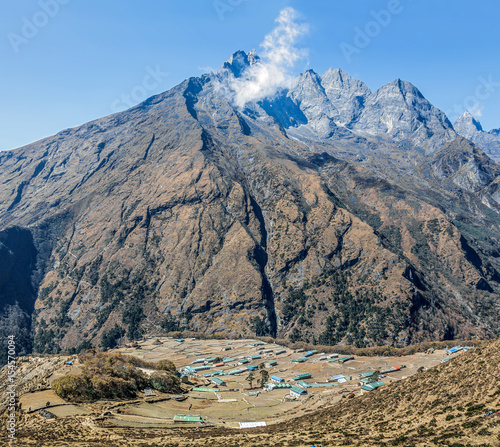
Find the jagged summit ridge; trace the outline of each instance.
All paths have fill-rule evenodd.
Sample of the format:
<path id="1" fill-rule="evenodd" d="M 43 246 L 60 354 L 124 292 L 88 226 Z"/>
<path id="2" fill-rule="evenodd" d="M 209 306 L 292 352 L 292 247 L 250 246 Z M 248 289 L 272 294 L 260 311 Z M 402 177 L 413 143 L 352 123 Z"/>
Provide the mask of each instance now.
<path id="1" fill-rule="evenodd" d="M 364 134 L 373 135 L 387 135 L 397 142 L 408 141 L 431 152 L 440 145 L 456 138 L 453 127 L 443 112 L 434 107 L 412 83 L 397 79 L 372 92 L 363 82 L 354 78 L 339 68 L 330 68 L 322 76 L 310 69 L 299 75 L 288 85 L 284 86 L 272 95 L 260 100 L 255 104 L 247 104 L 246 108 L 262 116 L 270 116 L 292 135 L 299 138 L 318 139 L 355 139 Z M 231 91 L 231 75 L 239 79 L 250 66 L 261 61 L 253 51 L 248 55 L 242 51 L 237 51 L 223 66 L 222 81 L 228 83 L 228 91 Z M 238 84 L 242 89 L 247 87 L 243 84 Z M 250 83 L 247 88 L 255 88 Z"/>
<path id="2" fill-rule="evenodd" d="M 467 109 L 455 122 L 453 125 L 456 131 L 460 133 L 463 136 L 467 138 L 472 137 L 476 131 L 481 131 L 482 133 L 483 129 L 479 121 L 476 120 L 470 112 Z"/>
<path id="3" fill-rule="evenodd" d="M 409 82 L 397 79 L 379 88 L 367 97 L 362 114 L 355 127 L 373 134 L 379 134 L 384 133 L 388 134 L 397 141 L 411 140 L 415 144 L 422 146 L 432 144 L 431 151 L 435 149 L 435 146 L 451 140 L 456 137 L 451 124 L 443 112 L 433 106 L 414 85 Z"/>

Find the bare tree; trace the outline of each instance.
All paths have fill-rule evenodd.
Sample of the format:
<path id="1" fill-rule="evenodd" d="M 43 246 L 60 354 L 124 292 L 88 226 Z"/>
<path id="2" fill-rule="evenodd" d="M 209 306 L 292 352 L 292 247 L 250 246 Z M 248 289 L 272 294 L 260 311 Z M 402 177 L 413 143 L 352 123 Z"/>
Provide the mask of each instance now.
<path id="1" fill-rule="evenodd" d="M 250 382 L 249 383 L 249 387 L 252 388 L 253 388 L 253 382 L 255 379 L 254 375 L 252 374 L 254 373 L 250 373 L 246 378 L 246 381 Z"/>
<path id="2" fill-rule="evenodd" d="M 264 385 L 268 380 L 269 374 L 267 370 L 263 369 L 262 369 L 259 371 L 261 376 L 260 382 L 261 386 L 265 386 Z"/>

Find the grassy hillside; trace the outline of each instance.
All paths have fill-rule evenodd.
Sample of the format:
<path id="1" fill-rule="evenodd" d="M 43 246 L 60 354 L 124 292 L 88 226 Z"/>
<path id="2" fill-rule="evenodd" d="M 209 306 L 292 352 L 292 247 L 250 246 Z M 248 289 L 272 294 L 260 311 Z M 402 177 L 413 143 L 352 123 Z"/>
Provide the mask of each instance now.
<path id="1" fill-rule="evenodd" d="M 469 445 L 500 446 L 500 413 L 495 413 L 487 417 L 482 417 L 487 411 L 500 411 L 500 341 L 496 340 L 490 344 L 405 380 L 353 399 L 344 401 L 334 408 L 275 428 L 272 438 L 277 439 L 278 433 L 294 432 L 288 445 L 305 445 L 308 439 L 316 443 L 329 442 L 335 445 L 448 445 L 457 447 Z"/>

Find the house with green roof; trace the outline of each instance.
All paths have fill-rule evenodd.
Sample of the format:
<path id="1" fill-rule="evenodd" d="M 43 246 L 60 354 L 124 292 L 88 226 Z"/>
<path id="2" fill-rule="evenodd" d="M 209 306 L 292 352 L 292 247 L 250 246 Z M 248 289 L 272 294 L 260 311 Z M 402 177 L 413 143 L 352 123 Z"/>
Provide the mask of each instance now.
<path id="1" fill-rule="evenodd" d="M 303 374 L 299 374 L 293 377 L 293 380 L 297 381 L 307 379 L 312 377 L 310 373 L 301 373 Z"/>
<path id="2" fill-rule="evenodd" d="M 202 417 L 198 415 L 188 415 L 176 414 L 173 419 L 174 422 L 178 422 L 197 423 L 202 423 L 203 421 Z"/>
<path id="3" fill-rule="evenodd" d="M 384 385 L 385 385 L 385 383 L 381 381 L 377 381 L 377 382 L 366 383 L 360 387 L 364 391 L 372 391 Z"/>
<path id="4" fill-rule="evenodd" d="M 303 396 L 304 395 L 308 394 L 307 391 L 296 386 L 292 386 L 290 389 L 290 395 L 295 398 L 299 398 Z"/>
<path id="5" fill-rule="evenodd" d="M 300 358 L 292 359 L 292 362 L 301 363 L 302 363 L 308 360 L 307 357 L 304 357 Z"/>
<path id="6" fill-rule="evenodd" d="M 213 383 L 218 386 L 226 386 L 226 382 L 223 380 L 217 377 L 214 377 L 211 379 L 212 383 Z"/>

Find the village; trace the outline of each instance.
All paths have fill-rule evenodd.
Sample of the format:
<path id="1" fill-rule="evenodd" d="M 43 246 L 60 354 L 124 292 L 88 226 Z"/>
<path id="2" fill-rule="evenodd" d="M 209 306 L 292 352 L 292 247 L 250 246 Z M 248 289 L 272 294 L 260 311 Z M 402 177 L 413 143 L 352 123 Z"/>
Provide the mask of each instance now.
<path id="1" fill-rule="evenodd" d="M 175 363 L 184 386 L 188 385 L 189 392 L 174 402 L 169 401 L 147 404 L 132 405 L 122 409 L 116 419 L 126 419 L 125 414 L 139 418 L 151 416 L 168 418 L 175 422 L 202 423 L 238 428 L 267 425 L 332 405 L 344 398 L 352 398 L 395 381 L 401 380 L 446 361 L 470 348 L 460 346 L 402 357 L 368 357 L 319 352 L 315 350 L 295 350 L 273 343 L 267 343 L 257 340 L 211 340 L 159 338 L 153 339 L 111 351 L 136 356 L 152 362 L 167 358 Z"/>
<path id="2" fill-rule="evenodd" d="M 270 425 L 320 409 L 329 407 L 343 399 L 352 399 L 362 394 L 373 392 L 395 381 L 399 381 L 453 358 L 472 347 L 456 346 L 448 349 L 432 350 L 401 357 L 357 356 L 290 348 L 257 340 L 201 340 L 193 338 L 150 337 L 109 351 L 139 358 L 152 363 L 167 359 L 175 364 L 183 392 L 174 395 L 147 388 L 132 401 L 100 401 L 92 403 L 77 403 L 65 401 L 56 395 L 49 385 L 62 375 L 79 373 L 78 356 L 61 357 L 55 367 L 46 373 L 47 379 L 38 390 L 32 390 L 20 397 L 21 408 L 25 412 L 48 421 L 67 416 L 79 417 L 97 430 L 115 427 L 157 428 L 221 426 L 231 428 L 247 428 Z M 29 358 L 30 362 L 44 364 L 44 359 Z M 31 375 L 41 375 L 39 366 Z M 149 375 L 155 370 L 141 369 Z"/>

